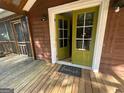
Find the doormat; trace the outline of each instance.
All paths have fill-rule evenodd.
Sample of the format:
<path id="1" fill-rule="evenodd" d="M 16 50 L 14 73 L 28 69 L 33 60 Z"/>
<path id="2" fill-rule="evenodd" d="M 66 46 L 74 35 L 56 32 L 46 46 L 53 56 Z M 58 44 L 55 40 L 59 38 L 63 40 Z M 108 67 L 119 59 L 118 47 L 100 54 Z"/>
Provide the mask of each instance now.
<path id="1" fill-rule="evenodd" d="M 62 65 L 58 71 L 59 72 L 63 72 L 61 73 L 68 74 L 74 76 L 81 77 L 81 68 L 74 67 L 65 65 Z"/>

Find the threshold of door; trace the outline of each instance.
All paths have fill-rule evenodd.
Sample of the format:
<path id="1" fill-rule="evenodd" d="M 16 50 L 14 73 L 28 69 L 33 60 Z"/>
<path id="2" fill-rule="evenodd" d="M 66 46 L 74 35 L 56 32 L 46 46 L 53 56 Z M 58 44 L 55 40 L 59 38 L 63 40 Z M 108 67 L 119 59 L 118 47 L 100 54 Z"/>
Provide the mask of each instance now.
<path id="1" fill-rule="evenodd" d="M 72 66 L 84 69 L 92 70 L 92 68 L 87 66 L 83 66 L 75 64 L 69 63 L 71 62 L 62 61 L 58 61 L 55 63 L 65 65 Z"/>
<path id="2" fill-rule="evenodd" d="M 63 59 L 61 60 L 57 60 L 60 61 L 68 63 L 72 63 L 72 61 L 70 57 L 68 58 Z"/>

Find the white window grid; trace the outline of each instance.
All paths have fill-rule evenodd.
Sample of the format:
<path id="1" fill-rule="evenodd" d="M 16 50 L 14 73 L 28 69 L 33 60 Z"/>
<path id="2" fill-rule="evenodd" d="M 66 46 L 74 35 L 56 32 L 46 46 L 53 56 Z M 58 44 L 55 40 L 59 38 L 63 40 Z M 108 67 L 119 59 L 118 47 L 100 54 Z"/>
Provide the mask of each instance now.
<path id="1" fill-rule="evenodd" d="M 87 25 L 86 27 L 86 15 L 87 13 L 85 11 L 84 16 L 84 21 L 83 19 L 84 23 L 84 26 L 76 26 L 76 30 L 78 28 L 83 28 L 83 33 L 82 38 L 77 38 L 76 36 L 76 43 L 78 40 L 82 41 L 82 48 L 79 48 L 75 47 L 79 50 L 87 50 L 85 49 L 84 48 L 84 41 L 86 40 L 91 41 L 92 40 L 92 36 L 91 38 L 85 38 L 85 28 L 88 27 L 86 28 L 91 27 L 93 27 L 93 25 Z M 90 46 L 90 45 L 89 44 L 89 46 Z"/>
<path id="2" fill-rule="evenodd" d="M 64 21 L 66 20 L 62 20 L 62 23 L 63 27 L 62 28 L 58 28 L 59 33 L 61 29 L 63 31 L 62 34 L 63 32 L 63 37 L 61 39 L 59 36 L 58 40 L 60 40 L 58 41 L 63 40 L 63 46 L 61 47 L 66 47 L 64 46 L 65 42 L 64 40 L 67 40 L 67 45 L 68 43 L 68 38 L 69 40 L 68 35 L 68 31 L 69 29 L 67 25 L 67 29 L 64 28 Z M 65 30 L 68 30 L 67 31 L 67 37 L 64 36 Z"/>

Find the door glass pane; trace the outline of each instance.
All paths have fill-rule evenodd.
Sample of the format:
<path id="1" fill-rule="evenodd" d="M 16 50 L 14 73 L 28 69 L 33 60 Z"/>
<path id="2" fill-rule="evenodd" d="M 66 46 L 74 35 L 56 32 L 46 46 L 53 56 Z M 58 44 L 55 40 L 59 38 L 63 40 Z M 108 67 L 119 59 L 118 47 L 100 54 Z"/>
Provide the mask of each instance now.
<path id="1" fill-rule="evenodd" d="M 63 20 L 61 19 L 57 20 L 59 21 L 59 28 L 63 28 Z"/>
<path id="2" fill-rule="evenodd" d="M 63 47 L 63 39 L 60 39 L 59 42 L 59 46 L 60 48 Z"/>
<path id="3" fill-rule="evenodd" d="M 82 49 L 82 46 L 83 40 L 77 40 L 76 42 L 76 46 L 77 48 Z"/>
<path id="4" fill-rule="evenodd" d="M 68 38 L 67 30 L 64 30 L 64 38 Z"/>
<path id="5" fill-rule="evenodd" d="M 83 50 L 84 49 L 89 50 L 90 46 L 90 40 L 84 40 Z"/>
<path id="6" fill-rule="evenodd" d="M 64 20 L 64 29 L 67 29 L 68 25 L 68 24 L 67 20 Z"/>
<path id="7" fill-rule="evenodd" d="M 83 26 L 84 24 L 84 14 L 79 14 L 77 18 L 77 26 Z"/>
<path id="8" fill-rule="evenodd" d="M 76 38 L 79 38 L 76 40 L 76 44 L 77 48 L 86 49 L 84 50 L 89 50 L 90 46 L 90 42 L 92 34 L 92 29 L 93 25 L 92 27 L 93 23 L 94 13 L 93 12 L 89 13 L 79 14 L 77 17 L 77 29 Z"/>
<path id="9" fill-rule="evenodd" d="M 91 25 L 93 25 L 93 19 L 94 13 L 86 13 L 86 19 L 85 24 L 86 26 Z"/>
<path id="10" fill-rule="evenodd" d="M 63 30 L 59 30 L 59 38 L 63 38 Z"/>
<path id="11" fill-rule="evenodd" d="M 82 38 L 83 36 L 83 28 L 77 28 L 77 33 L 76 37 L 78 38 Z"/>
<path id="12" fill-rule="evenodd" d="M 69 39 L 64 39 L 64 47 L 68 46 L 67 45 L 67 40 Z"/>
<path id="13" fill-rule="evenodd" d="M 19 42 L 22 42 L 23 40 L 23 34 L 21 30 L 21 24 L 19 22 L 18 24 L 14 24 L 16 33 L 17 33 L 17 37 Z"/>
<path id="14" fill-rule="evenodd" d="M 59 42 L 59 46 L 60 48 L 65 47 L 67 47 L 68 42 L 67 44 L 68 38 L 68 29 L 69 31 L 68 25 L 68 21 L 64 19 L 59 19 L 59 24 L 58 22 L 59 30 L 59 38 L 58 36 Z"/>
<path id="15" fill-rule="evenodd" d="M 85 34 L 84 38 L 91 38 L 92 28 L 93 27 L 86 27 L 85 30 Z"/>

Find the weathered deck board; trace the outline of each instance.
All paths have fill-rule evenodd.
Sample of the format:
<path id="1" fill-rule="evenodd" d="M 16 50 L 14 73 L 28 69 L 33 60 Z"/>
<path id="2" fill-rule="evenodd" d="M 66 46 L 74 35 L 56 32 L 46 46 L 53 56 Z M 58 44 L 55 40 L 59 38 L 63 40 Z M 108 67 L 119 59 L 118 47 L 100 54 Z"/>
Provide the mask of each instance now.
<path id="1" fill-rule="evenodd" d="M 19 89 L 19 86 L 25 82 L 25 84 L 28 83 L 29 80 L 30 80 L 30 77 L 33 78 L 32 76 L 40 72 L 39 72 L 42 69 L 41 66 L 37 66 L 37 65 L 32 65 L 35 66 L 34 68 L 31 68 L 27 70 L 25 72 L 17 76 L 15 79 L 13 79 L 11 83 L 14 83 L 9 85 L 9 87 L 14 87 L 15 86 L 15 89 L 18 86 Z M 23 78 L 23 82 L 20 82 L 22 79 Z M 44 64 L 42 64 L 43 66 Z M 15 83 L 15 81 L 17 82 Z M 27 82 L 25 82 L 26 80 Z M 38 70 L 39 70 L 39 71 Z"/>
<path id="2" fill-rule="evenodd" d="M 83 70 L 82 71 L 82 76 L 81 78 L 72 76 L 58 72 L 58 70 L 60 67 L 60 65 L 55 65 L 49 64 L 39 60 L 32 60 L 32 59 L 22 55 L 23 56 L 15 55 L 11 55 L 6 57 L 0 58 L 0 88 L 14 88 L 14 92 L 17 93 L 124 93 L 124 83 L 119 81 L 124 81 L 120 77 L 118 81 L 116 74 L 109 75 L 111 74 L 94 73 L 93 71 Z"/>
<path id="3" fill-rule="evenodd" d="M 49 92 L 47 93 L 58 93 L 58 91 L 59 91 L 63 81 L 66 75 L 64 74 L 62 74 L 62 75 L 58 80 L 55 85 L 54 87 L 53 85 L 53 89 Z"/>
<path id="4" fill-rule="evenodd" d="M 61 85 L 59 90 L 58 93 L 65 93 L 65 92 L 67 85 L 67 84 L 69 80 L 69 75 L 66 75 L 63 81 L 62 80 L 62 85 Z"/>
<path id="5" fill-rule="evenodd" d="M 57 82 L 57 80 L 58 82 L 61 77 L 62 79 L 62 74 L 57 72 L 54 78 L 54 80 L 52 79 L 50 79 L 50 82 L 45 91 L 45 93 L 50 93 L 53 89 L 55 85 Z"/>
<path id="6" fill-rule="evenodd" d="M 90 74 L 92 87 L 93 91 L 92 89 L 93 93 L 100 93 L 99 86 L 98 88 L 99 84 L 97 81 L 97 79 L 94 73 L 95 72 L 90 71 Z"/>

